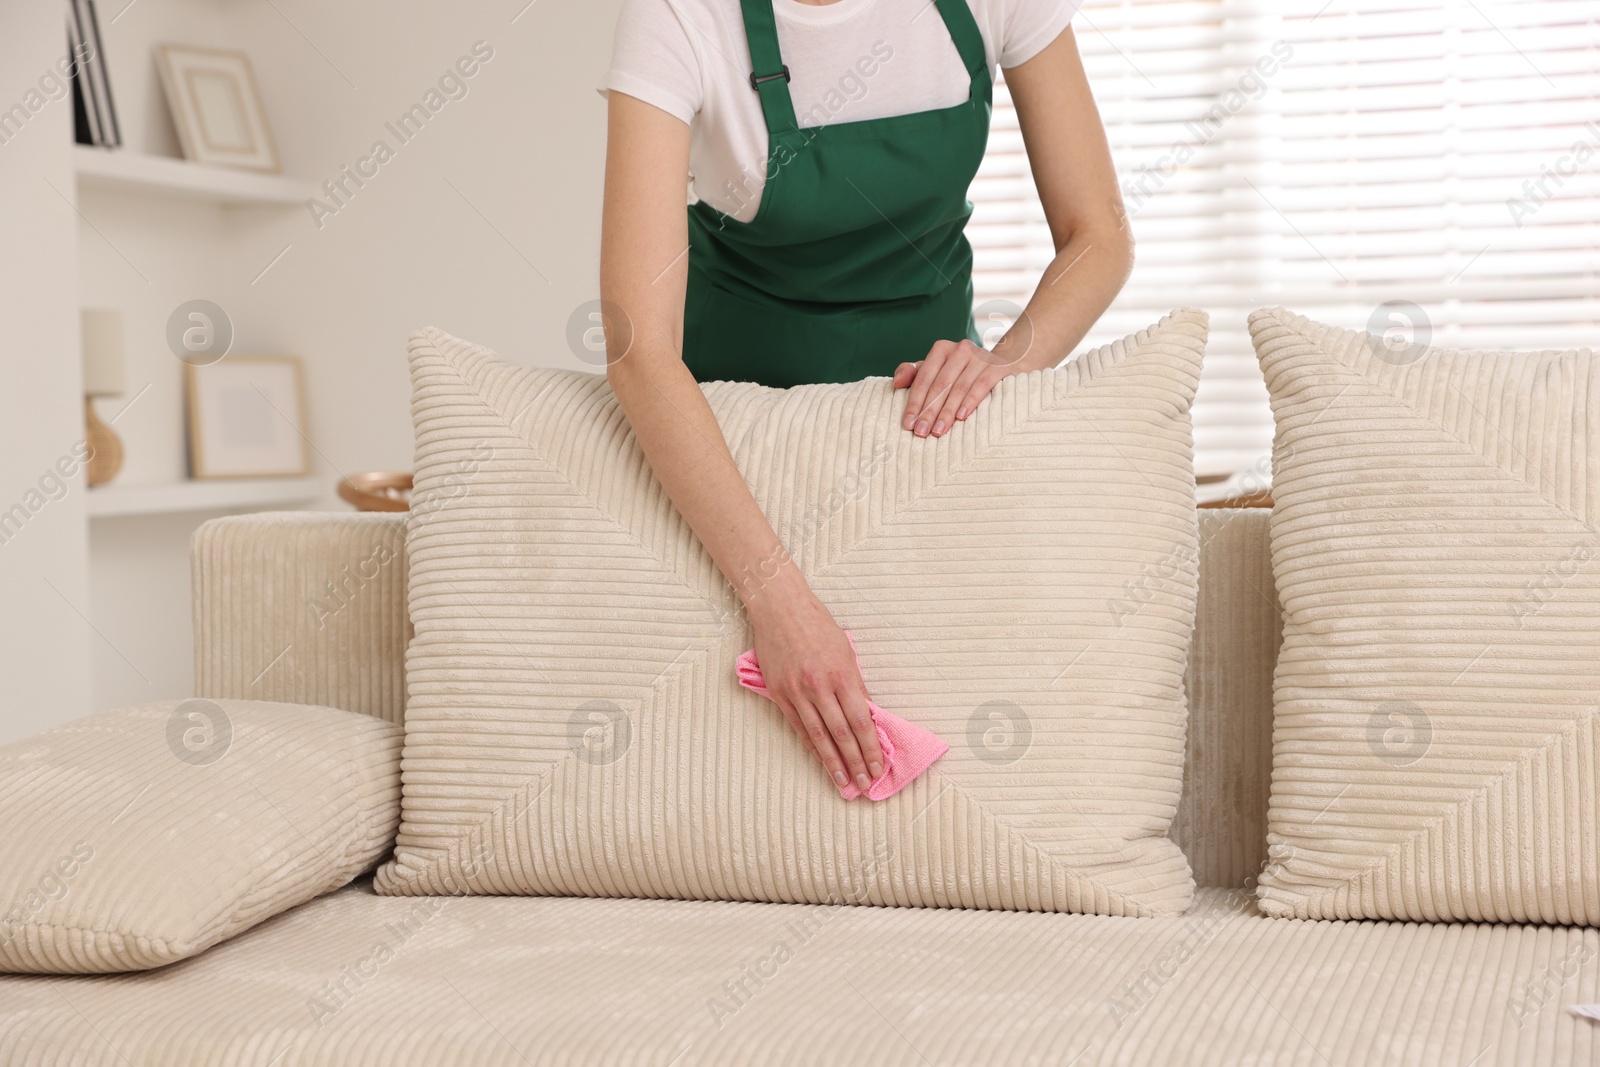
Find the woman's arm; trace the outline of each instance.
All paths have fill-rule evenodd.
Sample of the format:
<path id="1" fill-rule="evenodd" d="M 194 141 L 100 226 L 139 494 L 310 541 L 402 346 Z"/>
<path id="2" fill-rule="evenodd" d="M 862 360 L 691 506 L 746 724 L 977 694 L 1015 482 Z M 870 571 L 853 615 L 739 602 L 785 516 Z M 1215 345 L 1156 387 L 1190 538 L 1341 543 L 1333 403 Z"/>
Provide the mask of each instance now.
<path id="1" fill-rule="evenodd" d="M 894 386 L 910 388 L 903 426 L 921 436 L 940 436 L 969 415 L 1000 379 L 1009 375 L 1055 365 L 1070 354 L 1124 286 L 1133 264 L 1133 239 L 1126 218 L 1103 124 L 1086 77 L 1070 26 L 1039 54 L 1004 73 L 1021 126 L 1032 172 L 1057 252 L 1024 312 L 990 353 L 966 340 L 938 342 L 922 362 L 902 364 L 895 373 Z"/>
<path id="2" fill-rule="evenodd" d="M 770 695 L 841 786 L 851 779 L 862 790 L 882 773 L 882 759 L 863 684 L 846 636 L 811 590 L 765 518 L 737 468 L 716 419 L 681 355 L 688 252 L 685 194 L 691 131 L 681 120 L 637 99 L 615 91 L 610 93 L 601 259 L 601 289 L 610 383 L 658 480 L 746 607 L 754 629 L 756 652 Z"/>

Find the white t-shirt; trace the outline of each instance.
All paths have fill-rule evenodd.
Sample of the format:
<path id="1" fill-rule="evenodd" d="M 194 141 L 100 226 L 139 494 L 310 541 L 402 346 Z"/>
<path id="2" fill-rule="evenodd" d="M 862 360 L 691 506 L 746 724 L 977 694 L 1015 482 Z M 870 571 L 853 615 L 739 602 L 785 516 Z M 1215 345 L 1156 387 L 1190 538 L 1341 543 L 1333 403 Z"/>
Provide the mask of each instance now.
<path id="1" fill-rule="evenodd" d="M 617 23 L 612 64 L 598 91 L 616 90 L 667 111 L 691 126 L 689 202 L 700 199 L 741 221 L 749 221 L 757 212 L 767 167 L 767 132 L 758 94 L 750 87 L 751 60 L 739 0 L 627 0 Z M 792 77 L 788 87 L 800 127 L 887 117 L 955 106 L 968 98 L 971 80 L 933 0 L 835 0 L 826 4 L 773 0 L 779 48 Z M 1080 0 L 966 0 L 982 35 L 990 71 L 1020 65 L 1048 46 L 1068 26 Z"/>

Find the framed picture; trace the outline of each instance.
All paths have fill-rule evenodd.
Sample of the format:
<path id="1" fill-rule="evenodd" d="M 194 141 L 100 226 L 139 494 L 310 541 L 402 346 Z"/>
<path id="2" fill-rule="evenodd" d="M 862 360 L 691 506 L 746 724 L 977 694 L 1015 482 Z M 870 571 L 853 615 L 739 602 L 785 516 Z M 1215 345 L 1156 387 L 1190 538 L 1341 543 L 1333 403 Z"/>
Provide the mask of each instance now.
<path id="1" fill-rule="evenodd" d="M 232 356 L 205 366 L 185 364 L 189 458 L 191 476 L 198 479 L 299 476 L 309 473 L 309 452 L 306 438 L 303 376 L 299 360 L 293 357 Z"/>
<path id="2" fill-rule="evenodd" d="M 241 52 L 171 44 L 158 45 L 158 65 L 163 87 L 186 158 L 194 162 L 273 172 L 279 171 L 279 163 L 249 58 Z"/>

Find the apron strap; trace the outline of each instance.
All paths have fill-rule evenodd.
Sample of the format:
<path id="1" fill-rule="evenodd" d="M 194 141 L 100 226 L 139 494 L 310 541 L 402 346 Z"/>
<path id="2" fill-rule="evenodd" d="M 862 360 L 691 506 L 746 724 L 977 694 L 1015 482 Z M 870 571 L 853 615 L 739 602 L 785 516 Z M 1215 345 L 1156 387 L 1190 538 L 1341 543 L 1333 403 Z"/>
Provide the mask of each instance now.
<path id="1" fill-rule="evenodd" d="M 789 73 L 781 58 L 771 0 L 740 0 L 749 50 L 754 68 L 749 79 L 751 86 L 759 95 L 769 137 L 799 129 L 788 87 Z"/>
<path id="2" fill-rule="evenodd" d="M 989 80 L 989 70 L 983 38 L 966 0 L 936 0 L 937 6 L 948 30 L 973 83 L 974 96 L 978 95 L 978 87 Z"/>
<path id="3" fill-rule="evenodd" d="M 741 0 L 742 15 L 753 68 L 748 81 L 759 95 L 769 138 L 799 129 L 789 89 L 790 74 L 781 56 L 771 0 Z M 983 38 L 966 0 L 934 0 L 972 82 L 974 99 L 981 96 L 980 88 L 988 85 L 990 78 Z"/>

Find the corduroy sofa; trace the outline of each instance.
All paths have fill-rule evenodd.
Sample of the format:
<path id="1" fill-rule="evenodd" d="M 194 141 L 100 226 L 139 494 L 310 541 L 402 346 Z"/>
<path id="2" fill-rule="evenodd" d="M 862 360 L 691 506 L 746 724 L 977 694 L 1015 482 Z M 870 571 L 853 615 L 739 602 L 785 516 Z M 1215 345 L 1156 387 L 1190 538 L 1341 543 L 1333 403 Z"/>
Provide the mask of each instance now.
<path id="1" fill-rule="evenodd" d="M 80 977 L 0 976 L 0 1062 L 10 1064 L 399 1064 L 692 1063 L 1437 1065 L 1590 1064 L 1600 1059 L 1600 1031 L 1564 1006 L 1600 1000 L 1600 930 L 1579 927 L 1280 920 L 1257 914 L 1252 889 L 1267 856 L 1266 819 L 1272 748 L 1272 672 L 1281 634 L 1264 509 L 1202 511 L 1199 609 L 1186 682 L 1191 706 L 1184 793 L 1172 835 L 1187 853 L 1201 890 L 1187 915 L 1157 918 L 851 906 L 538 897 L 377 897 L 367 878 L 280 915 L 193 958 L 146 973 Z M 404 708 L 403 654 L 408 636 L 404 519 L 397 516 L 282 513 L 214 520 L 200 529 L 192 546 L 198 695 L 328 705 L 400 722 Z"/>

